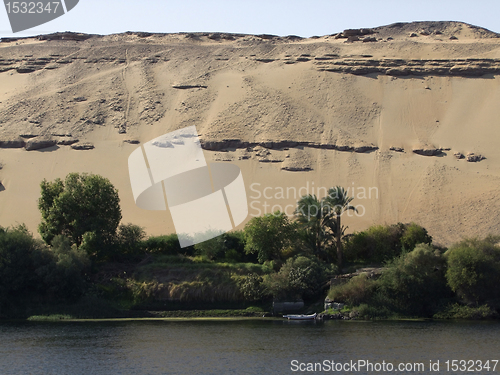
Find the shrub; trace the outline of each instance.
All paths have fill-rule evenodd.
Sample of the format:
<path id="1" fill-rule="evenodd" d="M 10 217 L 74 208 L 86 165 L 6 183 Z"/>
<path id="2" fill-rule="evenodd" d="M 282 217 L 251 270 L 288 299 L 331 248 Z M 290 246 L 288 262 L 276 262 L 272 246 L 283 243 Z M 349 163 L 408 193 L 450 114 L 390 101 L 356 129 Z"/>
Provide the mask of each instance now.
<path id="1" fill-rule="evenodd" d="M 52 260 L 43 253 L 44 246 L 34 239 L 25 226 L 21 225 L 14 228 L 9 228 L 5 229 L 0 227 L 0 281 L 0 303 L 7 304 L 15 303 L 21 299 L 28 299 L 39 292 L 41 288 L 40 279 L 37 277 L 36 268 L 47 266 Z M 37 262 L 33 261 L 37 252 Z"/>
<path id="2" fill-rule="evenodd" d="M 498 314 L 493 309 L 486 305 L 484 305 L 477 307 L 466 306 L 458 304 L 454 304 L 449 306 L 444 310 L 437 313 L 434 316 L 435 319 L 472 319 L 476 320 L 493 318 L 497 318 Z"/>
<path id="3" fill-rule="evenodd" d="M 104 262 L 109 261 L 116 257 L 118 253 L 119 249 L 117 243 L 113 241 L 109 241 L 101 237 L 101 233 L 92 231 L 88 231 L 83 234 L 81 245 L 79 247 L 80 249 L 85 251 L 88 255 L 90 259 L 95 262 Z"/>
<path id="4" fill-rule="evenodd" d="M 379 225 L 373 226 L 362 232 L 358 232 L 346 237 L 345 250 L 345 256 L 347 261 L 354 262 L 368 262 L 381 263 L 392 259 L 400 255 L 403 250 L 408 251 L 413 250 L 418 243 L 422 243 L 431 244 L 432 239 L 427 233 L 426 229 L 414 223 L 406 224 L 399 223 L 395 225 L 385 226 Z"/>
<path id="5" fill-rule="evenodd" d="M 401 227 L 396 225 L 388 226 L 377 225 L 369 228 L 365 232 L 355 233 L 349 237 L 345 246 L 345 259 L 352 262 L 357 261 L 382 262 L 393 258 L 401 253 L 400 237 L 402 232 Z"/>
<path id="6" fill-rule="evenodd" d="M 74 301 L 83 295 L 86 287 L 85 277 L 90 263 L 87 255 L 83 250 L 70 245 L 70 240 L 62 236 L 54 236 L 52 249 L 48 249 L 42 242 L 34 239 L 23 225 L 12 229 L 6 229 L 0 228 L 0 280 L 9 280 L 0 284 L 0 306 L 9 307 L 17 307 L 62 301 Z"/>
<path id="7" fill-rule="evenodd" d="M 442 299 L 450 297 L 451 292 L 446 284 L 445 273 L 445 259 L 437 250 L 426 244 L 418 244 L 413 251 L 404 254 L 390 262 L 378 281 L 378 302 L 386 306 L 393 311 L 404 315 L 421 316 L 429 316 L 435 313 Z"/>
<path id="8" fill-rule="evenodd" d="M 284 263 L 279 272 L 264 276 L 264 285 L 268 293 L 278 300 L 296 300 L 304 298 L 310 298 L 318 295 L 321 291 L 321 286 L 324 280 L 325 268 L 316 258 L 309 258 L 302 256 L 289 259 Z"/>
<path id="9" fill-rule="evenodd" d="M 345 303 L 351 306 L 354 306 L 368 301 L 375 288 L 375 280 L 368 278 L 368 274 L 361 274 L 354 277 L 347 282 L 342 284 L 332 286 L 327 296 L 333 301 Z"/>
<path id="10" fill-rule="evenodd" d="M 322 263 L 316 258 L 311 258 L 303 256 L 297 256 L 292 262 L 288 261 L 285 264 L 284 272 L 289 272 L 292 284 L 293 285 L 303 286 L 302 297 L 307 298 L 313 297 L 321 292 L 321 287 L 325 281 L 325 277 L 324 277 L 326 269 L 323 263 Z"/>
<path id="11" fill-rule="evenodd" d="M 247 301 L 256 301 L 261 299 L 264 295 L 264 288 L 262 284 L 264 278 L 254 273 L 242 278 L 239 283 L 239 287 L 241 292 Z"/>
<path id="12" fill-rule="evenodd" d="M 195 253 L 197 255 L 199 255 L 209 260 L 214 260 L 223 258 L 225 252 L 224 245 L 224 241 L 222 237 L 223 236 L 219 236 L 208 240 L 194 245 Z"/>
<path id="13" fill-rule="evenodd" d="M 146 240 L 142 242 L 142 247 L 146 253 L 156 255 L 175 255 L 179 254 L 188 255 L 194 255 L 194 247 L 190 246 L 191 247 L 181 248 L 178 239 L 177 234 L 169 234 L 171 235 L 155 236 L 151 236 Z"/>
<path id="14" fill-rule="evenodd" d="M 218 261 L 223 261 L 232 263 L 249 262 L 257 262 L 257 258 L 255 254 L 247 254 L 245 251 L 245 237 L 243 231 L 235 231 L 226 233 L 206 241 L 199 243 L 194 246 L 196 254 L 201 256 L 209 260 Z"/>
<path id="15" fill-rule="evenodd" d="M 142 253 L 142 242 L 145 238 L 146 234 L 143 228 L 137 225 L 130 223 L 125 224 L 120 224 L 118 228 L 116 240 L 120 250 L 120 254 L 132 255 L 136 255 Z"/>
<path id="16" fill-rule="evenodd" d="M 76 300 L 85 292 L 86 286 L 86 282 L 85 277 L 90 268 L 90 259 L 85 251 L 74 246 L 70 246 L 70 241 L 67 237 L 61 236 L 56 236 L 52 243 L 52 252 L 55 258 L 56 266 L 53 276 L 45 275 L 51 279 L 45 281 L 47 285 L 47 290 L 59 298 L 66 300 Z"/>
<path id="17" fill-rule="evenodd" d="M 389 317 L 393 315 L 393 313 L 383 306 L 376 306 L 365 304 L 360 304 L 360 305 L 352 308 L 352 315 L 356 316 L 356 317 L 365 319 L 380 318 L 384 318 Z"/>
<path id="18" fill-rule="evenodd" d="M 405 225 L 400 241 L 402 249 L 404 249 L 407 251 L 412 251 L 416 246 L 416 245 L 421 243 L 426 244 L 432 244 L 432 237 L 428 235 L 428 233 L 426 229 L 414 223 L 409 224 Z"/>
<path id="19" fill-rule="evenodd" d="M 245 237 L 245 233 L 242 231 L 234 231 L 223 234 L 225 251 L 224 258 L 226 262 L 238 263 L 236 262 L 247 262 L 256 263 L 258 262 L 257 255 L 253 253 L 248 254 L 245 250 L 246 241 Z"/>
<path id="20" fill-rule="evenodd" d="M 498 237 L 489 237 L 483 240 L 477 239 L 467 239 L 453 246 L 445 253 L 448 263 L 448 268 L 446 275 L 448 283 L 451 288 L 463 302 L 470 304 L 481 304 L 492 301 L 495 305 L 499 305 L 500 295 L 500 248 L 497 244 L 499 239 Z"/>

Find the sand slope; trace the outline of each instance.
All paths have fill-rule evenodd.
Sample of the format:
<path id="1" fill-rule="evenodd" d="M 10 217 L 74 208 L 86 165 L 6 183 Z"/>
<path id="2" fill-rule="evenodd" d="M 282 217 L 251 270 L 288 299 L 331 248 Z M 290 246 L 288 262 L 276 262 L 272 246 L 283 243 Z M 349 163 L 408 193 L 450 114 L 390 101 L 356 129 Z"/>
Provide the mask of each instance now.
<path id="1" fill-rule="evenodd" d="M 374 223 L 416 222 L 427 227 L 436 240 L 445 245 L 462 237 L 500 233 L 500 150 L 497 145 L 500 122 L 500 41 L 495 33 L 462 23 L 434 23 L 394 24 L 366 32 L 361 30 L 308 39 L 285 37 L 215 34 L 150 34 L 133 33 L 89 38 L 85 40 L 39 40 L 31 38 L 0 44 L 0 148 L 0 182 L 0 226 L 25 222 L 34 232 L 40 219 L 37 207 L 40 180 L 62 177 L 73 171 L 98 173 L 109 178 L 119 188 L 125 222 L 136 222 L 153 235 L 174 231 L 169 213 L 143 211 L 134 205 L 127 169 L 127 157 L 138 146 L 123 142 L 128 139 L 143 142 L 176 129 L 195 124 L 201 136 L 207 160 L 235 162 L 243 169 L 252 216 L 280 208 L 291 214 L 294 201 L 303 193 L 324 193 L 323 188 L 339 185 L 349 188 L 360 210 L 358 217 L 345 218 L 350 231 L 363 229 Z M 43 138 L 62 143 L 68 139 L 94 143 L 94 150 L 81 151 L 62 144 L 36 151 L 8 147 Z M 482 155 L 487 158 L 477 163 L 454 157 L 454 153 Z M 435 156 L 416 155 L 415 149 Z"/>

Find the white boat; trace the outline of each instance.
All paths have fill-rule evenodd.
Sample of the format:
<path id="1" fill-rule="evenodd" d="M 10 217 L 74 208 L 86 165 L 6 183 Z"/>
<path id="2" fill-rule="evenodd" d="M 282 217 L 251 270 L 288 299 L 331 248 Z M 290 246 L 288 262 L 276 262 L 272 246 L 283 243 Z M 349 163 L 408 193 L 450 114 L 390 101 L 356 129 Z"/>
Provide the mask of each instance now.
<path id="1" fill-rule="evenodd" d="M 289 320 L 313 320 L 316 318 L 317 314 L 315 312 L 314 314 L 308 315 L 301 314 L 295 315 L 283 315 L 283 318 L 287 318 Z"/>

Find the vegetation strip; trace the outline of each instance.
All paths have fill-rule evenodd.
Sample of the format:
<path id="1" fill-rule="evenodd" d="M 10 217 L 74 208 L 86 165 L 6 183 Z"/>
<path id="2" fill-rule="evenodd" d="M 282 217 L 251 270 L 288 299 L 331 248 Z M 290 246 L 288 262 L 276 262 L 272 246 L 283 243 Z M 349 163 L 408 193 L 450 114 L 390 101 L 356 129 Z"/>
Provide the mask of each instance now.
<path id="1" fill-rule="evenodd" d="M 42 181 L 39 205 L 43 220 L 38 228 L 43 240 L 36 240 L 24 225 L 0 230 L 0 318 L 28 319 L 32 321 L 79 321 L 96 318 L 109 320 L 259 319 L 270 314 L 280 317 L 290 305 L 306 314 L 317 313 L 321 319 L 406 319 L 410 318 L 457 319 L 481 319 L 498 318 L 500 307 L 500 236 L 465 239 L 447 249 L 434 244 L 426 229 L 414 223 L 372 226 L 365 231 L 347 234 L 341 220 L 343 213 L 354 209 L 346 190 L 341 187 L 332 187 L 324 198 L 308 195 L 299 198 L 293 219 L 281 212 L 252 218 L 242 231 L 235 231 L 181 250 L 176 234 L 146 238 L 144 230 L 133 224 L 120 224 L 121 212 L 117 191 L 107 179 L 101 176 L 71 173 L 64 180 Z"/>

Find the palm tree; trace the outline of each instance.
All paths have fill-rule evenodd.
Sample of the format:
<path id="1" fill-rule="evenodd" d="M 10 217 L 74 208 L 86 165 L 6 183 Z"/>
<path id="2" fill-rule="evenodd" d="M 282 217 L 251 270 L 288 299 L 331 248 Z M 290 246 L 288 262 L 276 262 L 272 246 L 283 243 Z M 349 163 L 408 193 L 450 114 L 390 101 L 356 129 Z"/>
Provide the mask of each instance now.
<path id="1" fill-rule="evenodd" d="M 343 260 L 342 244 L 341 240 L 346 228 L 342 227 L 341 222 L 341 215 L 345 212 L 351 210 L 358 211 L 355 207 L 350 205 L 350 203 L 354 198 L 348 196 L 347 191 L 343 187 L 338 186 L 330 188 L 327 195 L 323 200 L 329 211 L 329 215 L 332 215 L 336 225 L 335 231 L 337 254 L 337 261 L 340 268 Z"/>
<path id="2" fill-rule="evenodd" d="M 324 250 L 330 240 L 335 229 L 335 223 L 332 221 L 333 217 L 327 205 L 325 205 L 325 197 L 321 201 L 314 195 L 309 194 L 301 197 L 297 203 L 297 207 L 294 213 L 299 224 L 304 230 L 306 237 L 306 241 L 316 255 L 321 258 L 325 250 Z M 329 258 L 327 254 L 326 258 Z"/>

